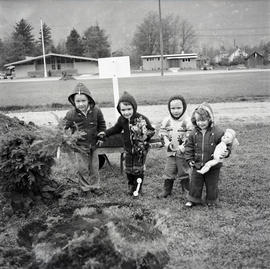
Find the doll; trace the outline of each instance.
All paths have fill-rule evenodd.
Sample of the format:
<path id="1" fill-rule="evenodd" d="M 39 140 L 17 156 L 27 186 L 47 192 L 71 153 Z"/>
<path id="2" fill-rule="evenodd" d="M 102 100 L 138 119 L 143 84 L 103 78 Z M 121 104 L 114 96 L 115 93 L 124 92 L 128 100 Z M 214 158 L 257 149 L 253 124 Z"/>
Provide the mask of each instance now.
<path id="1" fill-rule="evenodd" d="M 197 170 L 198 173 L 203 174 L 204 174 L 210 170 L 210 168 L 214 166 L 219 163 L 223 162 L 223 158 L 221 157 L 227 150 L 229 145 L 234 146 L 239 145 L 239 143 L 236 137 L 236 134 L 234 130 L 230 129 L 226 129 L 225 133 L 224 134 L 221 139 L 221 141 L 216 147 L 213 154 L 213 160 L 211 160 L 205 163 L 205 165 L 199 170 Z"/>

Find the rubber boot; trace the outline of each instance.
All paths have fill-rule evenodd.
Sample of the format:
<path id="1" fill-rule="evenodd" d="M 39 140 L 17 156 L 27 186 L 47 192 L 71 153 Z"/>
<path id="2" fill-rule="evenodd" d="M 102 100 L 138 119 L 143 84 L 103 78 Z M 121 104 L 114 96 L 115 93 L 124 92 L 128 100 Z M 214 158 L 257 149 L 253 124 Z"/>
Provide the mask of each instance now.
<path id="1" fill-rule="evenodd" d="M 127 174 L 128 184 L 128 194 L 132 196 L 134 191 L 135 191 L 137 185 L 136 184 L 136 180 L 135 176 L 131 174 Z"/>
<path id="2" fill-rule="evenodd" d="M 189 178 L 185 178 L 181 180 L 181 182 L 182 192 L 184 193 L 187 192 L 185 193 L 189 192 Z"/>
<path id="3" fill-rule="evenodd" d="M 171 195 L 172 190 L 174 181 L 173 179 L 165 179 L 164 182 L 163 193 L 159 195 L 157 195 L 157 198 L 166 198 L 170 195 Z"/>

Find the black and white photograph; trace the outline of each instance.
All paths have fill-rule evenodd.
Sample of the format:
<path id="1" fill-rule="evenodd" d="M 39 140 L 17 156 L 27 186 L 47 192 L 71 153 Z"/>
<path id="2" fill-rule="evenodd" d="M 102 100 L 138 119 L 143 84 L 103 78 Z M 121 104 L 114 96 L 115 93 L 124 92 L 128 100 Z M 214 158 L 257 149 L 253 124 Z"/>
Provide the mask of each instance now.
<path id="1" fill-rule="evenodd" d="M 270 147 L 270 0 L 0 0 L 0 269 L 233 269 L 261 269 L 270 267 L 270 185 L 269 181 Z"/>

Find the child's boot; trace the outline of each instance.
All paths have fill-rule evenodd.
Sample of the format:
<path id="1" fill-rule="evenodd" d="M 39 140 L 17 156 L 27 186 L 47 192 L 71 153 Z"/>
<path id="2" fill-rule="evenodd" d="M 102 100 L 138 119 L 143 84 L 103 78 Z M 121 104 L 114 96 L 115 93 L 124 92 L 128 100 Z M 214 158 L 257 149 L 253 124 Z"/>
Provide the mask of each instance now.
<path id="1" fill-rule="evenodd" d="M 170 195 L 171 195 L 172 190 L 174 181 L 173 179 L 165 179 L 164 183 L 163 192 L 162 194 L 157 195 L 157 198 L 166 198 Z"/>
<path id="2" fill-rule="evenodd" d="M 135 192 L 136 186 L 136 181 L 135 183 L 136 179 L 135 176 L 131 174 L 127 174 L 128 184 L 128 193 L 129 195 L 133 195 L 134 190 Z"/>
<path id="3" fill-rule="evenodd" d="M 181 180 L 181 184 L 182 190 L 183 193 L 187 192 L 188 194 L 189 190 L 189 178 L 185 178 Z"/>

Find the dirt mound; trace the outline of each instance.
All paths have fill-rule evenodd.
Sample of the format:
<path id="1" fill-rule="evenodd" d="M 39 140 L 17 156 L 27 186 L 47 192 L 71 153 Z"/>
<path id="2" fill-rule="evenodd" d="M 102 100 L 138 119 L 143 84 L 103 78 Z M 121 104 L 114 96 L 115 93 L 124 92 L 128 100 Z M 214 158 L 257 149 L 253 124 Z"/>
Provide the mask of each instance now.
<path id="1" fill-rule="evenodd" d="M 27 124 L 23 121 L 22 121 L 15 117 L 13 118 L 11 118 L 1 113 L 0 114 L 0 135 L 3 135 L 7 133 L 11 130 L 15 129 L 19 130 L 23 129 L 24 130 L 29 130 L 29 131 L 33 130 L 37 128 L 34 123 L 31 123 L 31 122 Z"/>
<path id="2" fill-rule="evenodd" d="M 164 237 L 160 231 L 154 226 L 154 222 L 149 212 L 133 206 L 117 205 L 106 207 L 104 204 L 103 207 L 95 207 L 87 206 L 75 209 L 71 215 L 67 210 L 63 213 L 58 212 L 57 216 L 50 216 L 45 219 L 37 219 L 25 225 L 18 233 L 18 242 L 20 246 L 16 252 L 16 260 L 14 256 L 14 251 L 5 252 L 5 256 L 11 261 L 21 261 L 20 266 L 28 268 L 55 268 L 59 269 L 78 268 L 125 268 L 129 269 L 136 268 L 146 268 L 160 269 L 165 267 L 169 260 Z"/>

